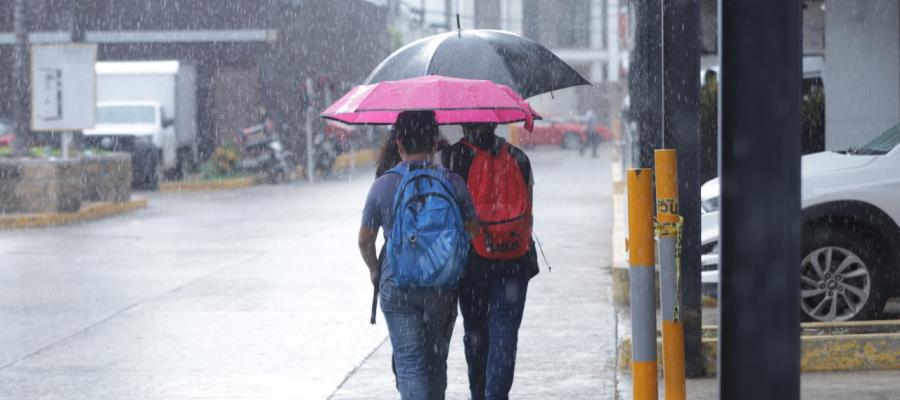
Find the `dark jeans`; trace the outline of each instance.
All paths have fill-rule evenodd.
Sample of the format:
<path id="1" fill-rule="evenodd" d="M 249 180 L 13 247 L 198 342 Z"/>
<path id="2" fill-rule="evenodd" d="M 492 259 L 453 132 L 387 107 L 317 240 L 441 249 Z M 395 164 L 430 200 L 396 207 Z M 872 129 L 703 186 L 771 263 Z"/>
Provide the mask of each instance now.
<path id="1" fill-rule="evenodd" d="M 523 314 L 528 283 L 532 274 L 524 263 L 516 261 L 505 261 L 487 260 L 471 255 L 466 271 L 460 283 L 460 310 L 464 320 L 465 333 L 464 337 L 465 353 L 468 366 L 469 385 L 472 400 L 506 400 L 513 383 L 517 349 L 518 333 Z"/>
<path id="2" fill-rule="evenodd" d="M 597 158 L 597 152 L 599 144 L 603 141 L 599 134 L 593 133 L 589 133 L 588 136 L 587 141 L 579 148 L 579 152 L 582 157 L 583 155 L 589 145 L 591 149 L 592 157 Z"/>
<path id="3" fill-rule="evenodd" d="M 387 279 L 382 283 L 380 291 L 381 308 L 385 318 L 393 348 L 398 388 L 403 400 L 443 400 L 447 384 L 446 365 L 450 340 L 457 314 L 456 309 L 457 295 L 455 290 L 421 288 L 409 289 L 401 289 L 396 287 L 392 279 Z"/>

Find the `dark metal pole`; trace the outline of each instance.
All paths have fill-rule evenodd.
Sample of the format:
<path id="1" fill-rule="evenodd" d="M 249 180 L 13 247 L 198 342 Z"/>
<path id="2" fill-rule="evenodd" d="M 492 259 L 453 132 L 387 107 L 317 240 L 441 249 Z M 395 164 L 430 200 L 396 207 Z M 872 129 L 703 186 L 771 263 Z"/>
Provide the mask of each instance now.
<path id="1" fill-rule="evenodd" d="M 801 2 L 780 0 L 719 0 L 721 75 L 719 90 L 720 124 L 719 129 L 721 193 L 720 252 L 719 385 L 720 399 L 800 399 L 799 283 L 800 241 L 800 190 Z"/>
<path id="2" fill-rule="evenodd" d="M 71 24 L 70 29 L 73 43 L 83 43 L 85 40 L 85 36 L 87 28 L 87 20 L 90 10 L 90 5 L 89 0 L 71 0 Z M 80 152 L 84 149 L 84 142 L 83 131 L 78 130 L 71 133 L 72 145 L 73 149 Z"/>
<path id="3" fill-rule="evenodd" d="M 635 44 L 629 75 L 629 89 L 632 115 L 637 122 L 638 137 L 640 149 L 639 153 L 634 155 L 633 166 L 648 168 L 653 166 L 653 151 L 661 147 L 662 88 L 661 9 L 661 0 L 643 0 L 632 3 L 636 10 L 636 21 Z"/>
<path id="4" fill-rule="evenodd" d="M 677 149 L 679 213 L 684 217 L 681 259 L 680 290 L 681 318 L 684 327 L 685 347 L 685 373 L 687 377 L 702 377 L 701 336 L 700 223 L 700 171 L 699 157 L 701 153 L 699 118 L 699 79 L 700 63 L 699 40 L 699 0 L 669 0 L 664 3 L 663 11 L 663 111 L 663 143 L 666 148 Z"/>
<path id="5" fill-rule="evenodd" d="M 71 26 L 72 42 L 75 43 L 84 42 L 87 25 L 86 19 L 90 10 L 90 3 L 85 0 L 71 0 L 71 11 L 72 15 L 71 22 Z"/>
<path id="6" fill-rule="evenodd" d="M 28 81 L 28 51 L 25 15 L 25 0 L 15 0 L 13 7 L 13 25 L 15 39 L 12 71 L 13 85 L 12 114 L 15 137 L 12 152 L 14 156 L 25 156 L 28 151 L 30 128 L 29 102 L 30 96 Z"/>

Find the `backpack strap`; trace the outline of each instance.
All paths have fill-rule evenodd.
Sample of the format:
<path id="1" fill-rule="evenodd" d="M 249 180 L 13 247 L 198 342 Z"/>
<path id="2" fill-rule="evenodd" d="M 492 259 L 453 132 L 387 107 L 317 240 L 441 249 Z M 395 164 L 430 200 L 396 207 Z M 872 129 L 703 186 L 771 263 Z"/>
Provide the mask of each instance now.
<path id="1" fill-rule="evenodd" d="M 476 153 L 483 150 L 471 143 L 465 138 L 464 138 L 457 142 L 475 151 Z"/>
<path id="2" fill-rule="evenodd" d="M 385 170 L 385 174 L 392 173 L 401 176 L 401 178 L 405 176 L 409 171 L 409 166 L 401 162 L 396 165 L 392 168 L 386 171 Z"/>
<path id="3" fill-rule="evenodd" d="M 504 151 L 510 152 L 511 144 L 502 137 L 496 135 L 495 140 L 500 142 L 499 148 L 496 154 L 492 151 L 498 147 L 492 147 L 491 149 L 487 150 L 481 148 L 468 141 L 468 139 L 464 138 L 459 141 L 459 143 L 473 150 L 477 153 L 482 152 L 487 152 L 492 155 L 495 156 L 499 154 Z"/>

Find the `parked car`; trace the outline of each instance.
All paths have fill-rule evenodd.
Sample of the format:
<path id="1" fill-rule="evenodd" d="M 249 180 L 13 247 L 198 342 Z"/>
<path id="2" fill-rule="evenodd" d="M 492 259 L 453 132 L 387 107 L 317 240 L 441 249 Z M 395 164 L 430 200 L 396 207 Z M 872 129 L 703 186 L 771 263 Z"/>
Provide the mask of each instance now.
<path id="1" fill-rule="evenodd" d="M 584 144 L 588 143 L 588 137 L 586 125 L 582 122 L 578 121 L 570 121 L 546 119 L 534 121 L 534 127 L 531 133 L 527 131 L 522 127 L 517 125 L 510 126 L 510 130 L 515 130 L 518 132 L 520 145 L 526 147 L 530 147 L 538 145 L 557 145 L 565 149 L 578 149 Z M 608 140 L 612 137 L 609 129 L 603 126 L 597 126 L 596 133 L 604 140 Z"/>
<path id="2" fill-rule="evenodd" d="M 0 117 L 0 147 L 7 147 L 11 146 L 13 139 L 14 141 L 13 125 L 12 121 L 9 119 Z"/>
<path id="3" fill-rule="evenodd" d="M 896 124 L 863 146 L 840 151 L 826 151 L 802 157 L 802 255 L 799 270 L 801 281 L 801 310 L 805 320 L 834 321 L 870 319 L 882 312 L 888 299 L 900 294 L 900 200 L 900 124 Z M 702 276 L 704 287 L 709 288 L 718 282 L 719 182 L 717 177 L 701 187 L 701 238 L 704 269 Z"/>

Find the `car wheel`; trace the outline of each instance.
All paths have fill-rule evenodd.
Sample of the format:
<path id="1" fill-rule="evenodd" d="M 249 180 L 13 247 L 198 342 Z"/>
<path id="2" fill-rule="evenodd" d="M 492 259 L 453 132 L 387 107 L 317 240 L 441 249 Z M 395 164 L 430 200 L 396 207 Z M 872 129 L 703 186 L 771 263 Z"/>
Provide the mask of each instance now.
<path id="1" fill-rule="evenodd" d="M 885 304 L 884 283 L 876 274 L 877 266 L 884 258 L 873 237 L 859 232 L 829 228 L 820 228 L 810 233 L 804 242 L 800 267 L 801 307 L 805 321 L 840 321 L 869 319 L 881 312 Z"/>
<path id="2" fill-rule="evenodd" d="M 574 150 L 579 148 L 582 144 L 580 136 L 575 133 L 571 132 L 564 133 L 561 143 L 561 147 L 566 150 Z"/>

